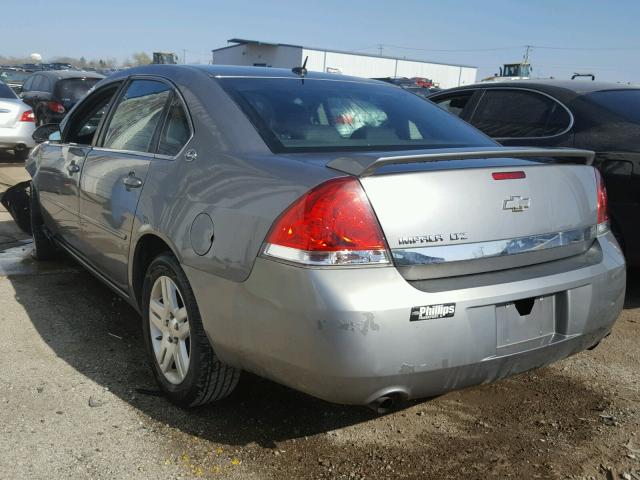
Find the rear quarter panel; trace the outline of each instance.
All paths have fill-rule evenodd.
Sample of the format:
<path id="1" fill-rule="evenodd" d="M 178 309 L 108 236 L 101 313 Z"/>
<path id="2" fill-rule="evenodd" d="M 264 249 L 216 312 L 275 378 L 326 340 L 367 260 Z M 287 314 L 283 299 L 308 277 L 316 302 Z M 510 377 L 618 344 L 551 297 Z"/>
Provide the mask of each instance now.
<path id="1" fill-rule="evenodd" d="M 171 246 L 182 264 L 238 282 L 245 280 L 249 275 L 260 248 L 274 220 L 298 197 L 317 184 L 338 174 L 324 167 L 273 155 L 268 149 L 244 115 L 213 80 L 203 75 L 199 82 L 177 80 L 179 89 L 187 103 L 193 121 L 194 135 L 176 159 L 155 159 L 152 164 L 137 208 L 130 251 L 130 279 L 136 242 L 145 234 L 157 234 Z M 201 212 L 207 214 L 213 220 L 214 238 L 212 248 L 204 255 L 197 254 L 192 246 L 191 229 L 194 220 Z M 196 150 L 198 158 L 190 162 L 185 160 L 183 153 L 188 150 Z"/>

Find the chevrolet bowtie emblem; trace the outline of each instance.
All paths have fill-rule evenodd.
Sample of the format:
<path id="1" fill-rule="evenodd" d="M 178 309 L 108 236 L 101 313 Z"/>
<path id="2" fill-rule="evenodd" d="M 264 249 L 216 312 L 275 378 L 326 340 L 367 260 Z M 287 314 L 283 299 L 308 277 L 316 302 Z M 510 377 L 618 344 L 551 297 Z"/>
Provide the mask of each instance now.
<path id="1" fill-rule="evenodd" d="M 503 206 L 503 210 L 510 210 L 513 212 L 521 212 L 530 207 L 530 198 L 527 197 L 523 198 L 520 196 L 511 196 L 510 198 L 504 201 Z"/>

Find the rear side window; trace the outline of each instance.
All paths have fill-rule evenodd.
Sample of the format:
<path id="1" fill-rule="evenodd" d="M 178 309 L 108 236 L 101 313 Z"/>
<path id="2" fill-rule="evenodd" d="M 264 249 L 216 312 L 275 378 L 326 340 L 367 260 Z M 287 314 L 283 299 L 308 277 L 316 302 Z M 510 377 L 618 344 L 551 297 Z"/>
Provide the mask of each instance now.
<path id="1" fill-rule="evenodd" d="M 41 75 L 36 75 L 33 80 L 33 82 L 30 89 L 34 91 L 44 91 L 43 89 L 45 85 L 45 78 Z"/>
<path id="2" fill-rule="evenodd" d="M 41 82 L 39 86 L 39 90 L 45 92 L 52 92 L 52 82 L 50 78 L 45 76 L 41 76 Z"/>
<path id="3" fill-rule="evenodd" d="M 177 155 L 190 138 L 190 128 L 186 112 L 181 102 L 178 97 L 174 94 L 168 113 L 160 139 L 157 153 L 172 156 Z"/>
<path id="4" fill-rule="evenodd" d="M 107 128 L 103 144 L 104 148 L 140 152 L 151 152 L 152 140 L 157 127 L 162 117 L 162 113 L 170 95 L 171 91 L 170 87 L 163 83 L 150 80 L 134 80 L 128 87 L 117 106 Z"/>
<path id="5" fill-rule="evenodd" d="M 349 151 L 398 150 L 496 145 L 492 141 L 465 123 L 445 112 L 432 103 L 400 88 L 383 84 L 337 80 L 285 78 L 223 78 L 218 80 L 249 118 L 273 152 L 320 151 Z"/>
<path id="6" fill-rule="evenodd" d="M 0 83 L 0 98 L 11 99 L 13 99 L 18 98 L 17 97 L 13 91 L 5 84 L 1 82 Z"/>
<path id="7" fill-rule="evenodd" d="M 570 116 L 564 107 L 554 100 L 544 95 L 528 91 L 512 89 L 487 89 L 478 104 L 469 122 L 493 138 L 531 138 L 552 136 L 564 132 L 570 125 Z"/>
<path id="8" fill-rule="evenodd" d="M 457 116 L 461 116 L 465 108 L 473 95 L 474 92 L 467 92 L 457 95 L 453 96 L 449 96 L 443 99 L 435 99 L 434 101 L 438 106 L 451 113 Z"/>
<path id="9" fill-rule="evenodd" d="M 35 76 L 32 75 L 26 79 L 24 84 L 23 87 L 23 91 L 27 91 L 32 89 L 32 87 L 34 80 Z"/>

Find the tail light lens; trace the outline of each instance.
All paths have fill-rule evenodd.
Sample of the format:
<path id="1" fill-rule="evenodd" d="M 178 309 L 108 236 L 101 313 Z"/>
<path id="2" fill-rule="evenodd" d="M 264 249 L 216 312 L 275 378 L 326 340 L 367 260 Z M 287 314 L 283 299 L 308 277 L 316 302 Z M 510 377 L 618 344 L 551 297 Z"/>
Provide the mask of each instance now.
<path id="1" fill-rule="evenodd" d="M 594 169 L 596 178 L 597 194 L 597 231 L 598 235 L 605 235 L 609 230 L 608 202 L 607 193 L 601 173 L 596 169 Z"/>
<path id="2" fill-rule="evenodd" d="M 276 221 L 267 237 L 265 246 L 263 251 L 265 255 L 307 265 L 345 265 L 380 264 L 389 263 L 389 256 L 385 240 L 374 212 L 358 180 L 352 177 L 345 177 L 327 181 L 309 191 L 293 203 Z"/>
<path id="3" fill-rule="evenodd" d="M 28 110 L 24 112 L 23 112 L 19 120 L 21 122 L 35 122 L 35 118 L 34 114 L 32 110 Z"/>
<path id="4" fill-rule="evenodd" d="M 65 113 L 65 109 L 63 105 L 61 103 L 57 102 L 48 102 L 47 104 L 49 109 L 53 112 L 63 114 L 61 113 Z"/>

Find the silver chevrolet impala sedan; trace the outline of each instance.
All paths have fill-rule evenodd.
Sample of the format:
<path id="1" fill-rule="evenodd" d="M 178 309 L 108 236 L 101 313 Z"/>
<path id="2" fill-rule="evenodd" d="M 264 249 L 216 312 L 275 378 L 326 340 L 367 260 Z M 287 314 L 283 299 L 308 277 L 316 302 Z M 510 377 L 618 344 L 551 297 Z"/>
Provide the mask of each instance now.
<path id="1" fill-rule="evenodd" d="M 495 380 L 548 364 L 595 345 L 610 331 L 623 305 L 626 263 L 609 229 L 604 186 L 587 150 L 505 149 L 459 119 L 403 89 L 374 81 L 296 69 L 158 65 L 124 70 L 100 82 L 65 118 L 60 127 L 42 125 L 33 135 L 42 142 L 31 154 L 26 167 L 31 176 L 31 222 L 37 259 L 47 260 L 60 247 L 140 311 L 147 352 L 157 382 L 170 400 L 181 406 L 195 406 L 223 398 L 233 390 L 243 369 L 330 401 L 386 408 L 398 400 L 433 396 L 454 389 Z"/>

